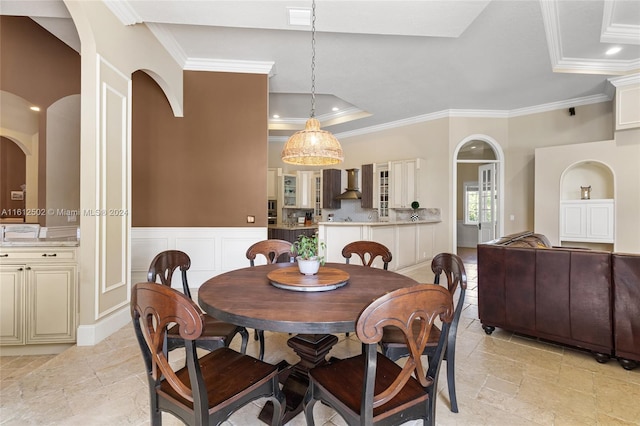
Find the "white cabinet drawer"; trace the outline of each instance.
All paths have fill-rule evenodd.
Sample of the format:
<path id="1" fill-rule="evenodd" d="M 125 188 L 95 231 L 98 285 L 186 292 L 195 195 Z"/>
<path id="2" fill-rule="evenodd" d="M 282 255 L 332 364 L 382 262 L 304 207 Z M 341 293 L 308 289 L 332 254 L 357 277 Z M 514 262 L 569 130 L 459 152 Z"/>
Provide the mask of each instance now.
<path id="1" fill-rule="evenodd" d="M 31 262 L 36 261 L 55 261 L 57 260 L 72 261 L 76 260 L 76 253 L 75 249 L 64 249 L 54 248 L 50 249 L 44 248 L 39 248 L 35 250 L 25 250 L 15 251 L 4 249 L 0 249 L 0 262 L 5 263 L 10 263 L 30 261 Z"/>

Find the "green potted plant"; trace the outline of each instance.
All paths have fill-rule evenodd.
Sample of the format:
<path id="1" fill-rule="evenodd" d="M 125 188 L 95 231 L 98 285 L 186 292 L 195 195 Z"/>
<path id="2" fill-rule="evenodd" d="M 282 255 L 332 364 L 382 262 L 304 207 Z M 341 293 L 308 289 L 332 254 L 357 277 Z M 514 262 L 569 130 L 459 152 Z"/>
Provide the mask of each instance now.
<path id="1" fill-rule="evenodd" d="M 413 220 L 414 222 L 419 220 L 419 215 L 418 210 L 420 206 L 418 201 L 414 201 L 411 203 L 411 207 L 413 210 L 413 212 L 410 217 L 412 222 Z"/>
<path id="2" fill-rule="evenodd" d="M 312 275 L 318 272 L 320 265 L 324 265 L 324 256 L 319 255 L 319 249 L 325 250 L 325 242 L 319 242 L 317 232 L 315 235 L 309 236 L 303 234 L 299 235 L 297 240 L 292 244 L 292 253 L 296 256 L 296 260 L 301 273 L 307 275 Z"/>

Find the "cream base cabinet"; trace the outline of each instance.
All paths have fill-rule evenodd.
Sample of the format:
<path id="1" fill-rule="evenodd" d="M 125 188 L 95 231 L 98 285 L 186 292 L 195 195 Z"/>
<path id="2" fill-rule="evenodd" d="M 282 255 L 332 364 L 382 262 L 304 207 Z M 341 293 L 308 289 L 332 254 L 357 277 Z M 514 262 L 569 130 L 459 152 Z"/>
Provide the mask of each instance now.
<path id="1" fill-rule="evenodd" d="M 15 344 L 17 345 L 25 343 L 24 332 L 24 283 L 25 279 L 24 266 L 8 265 L 0 265 L 0 345 L 6 345 Z"/>
<path id="2" fill-rule="evenodd" d="M 12 252 L 7 253 L 3 248 L 3 255 L 10 258 L 2 258 L 0 265 L 0 304 L 1 310 L 0 345 L 18 345 L 74 343 L 76 339 L 77 267 L 75 263 L 67 263 L 66 259 L 75 258 L 75 251 L 48 250 L 44 251 Z M 35 261 L 35 256 L 44 256 L 43 261 Z"/>
<path id="3" fill-rule="evenodd" d="M 408 160 L 395 161 L 389 162 L 389 208 L 410 208 L 413 201 L 417 201 L 419 192 L 418 184 L 419 180 L 420 159 L 412 159 Z"/>
<path id="4" fill-rule="evenodd" d="M 566 241 L 583 242 L 614 243 L 614 200 L 610 199 L 603 199 L 601 200 L 578 200 L 562 201 L 560 204 L 560 241 Z"/>

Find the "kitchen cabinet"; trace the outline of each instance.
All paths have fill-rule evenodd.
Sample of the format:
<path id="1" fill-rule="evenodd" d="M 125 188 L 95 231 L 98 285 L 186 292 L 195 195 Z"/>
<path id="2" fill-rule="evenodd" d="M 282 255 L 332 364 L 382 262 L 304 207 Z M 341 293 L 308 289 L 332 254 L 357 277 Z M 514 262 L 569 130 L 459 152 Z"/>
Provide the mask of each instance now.
<path id="1" fill-rule="evenodd" d="M 594 200 L 565 200 L 560 202 L 560 241 L 610 243 L 614 242 L 614 199 L 604 199 Z"/>
<path id="2" fill-rule="evenodd" d="M 278 196 L 278 187 L 279 189 L 278 181 L 279 175 L 280 177 L 282 173 L 282 169 L 276 168 L 269 168 L 267 172 L 267 200 L 277 200 Z"/>
<path id="3" fill-rule="evenodd" d="M 376 168 L 374 164 L 366 164 L 361 167 L 362 171 L 361 176 L 362 182 L 361 195 L 362 193 L 361 202 L 361 208 L 369 208 L 378 208 L 377 192 L 374 186 L 374 176 Z"/>
<path id="4" fill-rule="evenodd" d="M 313 227 L 274 227 L 268 229 L 268 239 L 278 239 L 288 241 L 293 243 L 297 240 L 299 235 L 313 236 L 317 232 L 317 228 Z"/>
<path id="5" fill-rule="evenodd" d="M 367 164 L 362 166 L 362 189 L 361 208 L 378 209 L 378 217 L 382 220 L 388 219 L 389 215 L 389 170 L 388 163 L 382 164 Z"/>
<path id="6" fill-rule="evenodd" d="M 335 198 L 341 194 L 341 178 L 342 174 L 341 170 L 335 169 L 324 169 L 322 172 L 322 208 L 331 209 L 337 209 L 341 208 L 341 200 Z"/>
<path id="7" fill-rule="evenodd" d="M 419 190 L 418 186 L 419 182 L 419 172 L 421 159 L 414 159 L 394 161 L 389 162 L 389 208 L 410 208 L 412 202 L 418 199 Z"/>
<path id="8" fill-rule="evenodd" d="M 345 263 L 342 254 L 342 248 L 348 243 L 360 240 L 375 241 L 387 246 L 392 253 L 392 260 L 388 267 L 393 271 L 406 270 L 424 262 L 428 262 L 434 257 L 435 237 L 435 227 L 441 220 L 434 221 L 414 222 L 324 222 L 319 224 L 319 239 L 326 243 L 325 258 L 327 262 Z M 360 262 L 357 258 L 351 262 Z"/>
<path id="9" fill-rule="evenodd" d="M 311 209 L 315 208 L 315 188 L 314 171 L 297 171 L 297 193 L 298 201 L 296 207 L 303 209 Z"/>
<path id="10" fill-rule="evenodd" d="M 7 249 L 3 248 L 0 256 L 0 345 L 17 345 L 72 343 L 76 340 L 76 312 L 77 268 L 74 248 L 55 249 L 33 248 Z"/>
<path id="11" fill-rule="evenodd" d="M 297 174 L 283 174 L 281 177 L 282 184 L 279 198 L 281 201 L 279 204 L 284 207 L 294 208 L 298 206 L 298 202 L 297 198 L 298 188 L 297 181 L 298 183 L 298 178 Z"/>

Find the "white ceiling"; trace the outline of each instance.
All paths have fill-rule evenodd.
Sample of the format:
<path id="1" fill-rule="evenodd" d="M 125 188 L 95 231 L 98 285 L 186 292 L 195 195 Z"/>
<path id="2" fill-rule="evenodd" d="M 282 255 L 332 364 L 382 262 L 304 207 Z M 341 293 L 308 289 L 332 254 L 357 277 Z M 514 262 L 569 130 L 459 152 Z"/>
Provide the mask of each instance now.
<path id="1" fill-rule="evenodd" d="M 316 114 L 324 128 L 340 137 L 447 115 L 511 116 L 538 111 L 582 105 L 612 98 L 611 77 L 640 73 L 640 0 L 579 0 L 408 1 L 316 0 Z M 283 139 L 303 125 L 311 110 L 311 45 L 310 26 L 289 25 L 289 9 L 310 10 L 312 0 L 264 1 L 119 0 L 105 2 L 124 25 L 147 25 L 185 70 L 199 70 L 270 73 L 270 115 L 279 114 L 281 119 L 270 119 L 271 140 Z M 78 51 L 79 43 L 63 1 L 0 0 L 0 14 L 29 16 Z M 604 53 L 612 46 L 622 47 L 622 52 L 612 57 Z"/>

